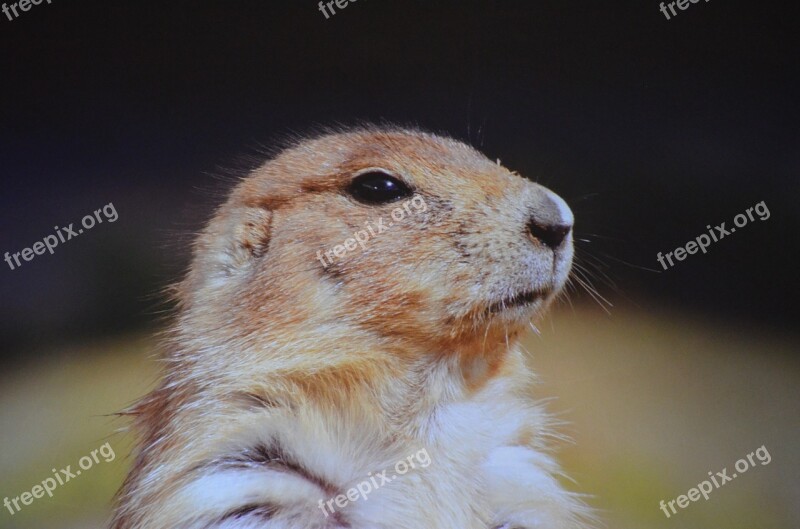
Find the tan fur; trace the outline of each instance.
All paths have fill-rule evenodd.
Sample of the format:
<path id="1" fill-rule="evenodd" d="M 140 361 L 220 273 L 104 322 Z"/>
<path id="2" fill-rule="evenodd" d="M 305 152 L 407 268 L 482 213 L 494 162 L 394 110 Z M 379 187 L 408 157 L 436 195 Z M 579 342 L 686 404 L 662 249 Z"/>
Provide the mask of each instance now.
<path id="1" fill-rule="evenodd" d="M 162 384 L 132 410 L 140 441 L 135 463 L 122 489 L 112 525 L 113 529 L 240 528 L 384 528 L 478 529 L 505 527 L 555 529 L 581 526 L 586 509 L 553 478 L 559 470 L 548 454 L 549 421 L 541 409 L 524 398 L 531 379 L 515 341 L 532 317 L 542 313 L 566 280 L 572 257 L 571 235 L 555 252 L 531 235 L 525 227 L 532 215 L 542 222 L 571 223 L 571 214 L 560 199 L 459 142 L 416 131 L 366 128 L 298 142 L 242 180 L 196 241 L 192 267 L 176 291 L 180 309 L 168 341 L 167 367 Z M 369 206 L 356 202 L 343 191 L 355 174 L 367 168 L 380 168 L 402 178 L 425 200 L 426 212 L 415 212 L 325 269 L 316 258 L 382 215 L 387 220 L 396 204 Z M 328 518 L 317 507 L 318 500 L 326 500 L 421 448 L 427 449 L 433 464 L 378 489 Z M 258 444 L 276 447 L 269 461 L 232 462 Z M 541 289 L 542 297 L 522 307 L 503 307 L 516 293 Z M 248 478 L 263 484 L 248 490 Z"/>

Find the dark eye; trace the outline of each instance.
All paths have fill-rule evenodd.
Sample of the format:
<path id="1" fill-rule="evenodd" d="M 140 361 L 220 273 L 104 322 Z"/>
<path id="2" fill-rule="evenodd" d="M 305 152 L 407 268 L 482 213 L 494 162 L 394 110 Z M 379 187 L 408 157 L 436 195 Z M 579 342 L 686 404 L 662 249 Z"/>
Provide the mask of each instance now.
<path id="1" fill-rule="evenodd" d="M 398 179 L 384 172 L 375 170 L 357 176 L 347 187 L 347 192 L 357 200 L 365 204 L 374 205 L 389 203 L 411 195 L 412 191 L 408 186 Z"/>

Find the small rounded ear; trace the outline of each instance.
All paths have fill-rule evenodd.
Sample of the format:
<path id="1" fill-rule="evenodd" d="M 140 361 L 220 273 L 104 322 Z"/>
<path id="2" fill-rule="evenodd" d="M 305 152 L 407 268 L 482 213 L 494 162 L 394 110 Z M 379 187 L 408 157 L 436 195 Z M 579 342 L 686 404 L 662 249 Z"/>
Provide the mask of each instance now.
<path id="1" fill-rule="evenodd" d="M 271 235 L 272 212 L 266 209 L 257 207 L 244 207 L 236 216 L 233 232 L 231 252 L 235 262 L 242 263 L 253 258 L 260 258 L 268 251 Z"/>
<path id="2" fill-rule="evenodd" d="M 271 235 L 272 211 L 261 207 L 235 206 L 226 206 L 218 213 L 195 243 L 193 264 L 190 268 L 190 272 L 180 286 L 180 297 L 184 303 L 189 303 L 195 293 L 205 288 L 216 288 L 224 284 L 230 278 L 238 275 L 268 251 Z"/>
<path id="3" fill-rule="evenodd" d="M 195 267 L 205 271 L 199 276 L 215 277 L 220 273 L 224 278 L 230 276 L 265 254 L 269 247 L 271 231 L 272 212 L 266 208 L 242 206 L 216 217 L 209 225 L 204 235 L 199 239 L 196 249 L 196 262 Z"/>

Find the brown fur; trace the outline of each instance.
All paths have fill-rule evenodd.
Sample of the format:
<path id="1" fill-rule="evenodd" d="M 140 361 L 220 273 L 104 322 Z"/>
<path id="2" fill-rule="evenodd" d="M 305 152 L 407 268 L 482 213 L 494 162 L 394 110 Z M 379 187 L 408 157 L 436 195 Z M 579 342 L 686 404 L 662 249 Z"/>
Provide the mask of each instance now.
<path id="1" fill-rule="evenodd" d="M 173 492 L 190 480 L 195 468 L 219 457 L 221 448 L 259 419 L 314 408 L 355 421 L 377 447 L 408 443 L 426 430 L 437 406 L 478 395 L 497 379 L 522 389 L 526 372 L 520 356 L 509 351 L 532 313 L 541 313 L 560 287 L 555 278 L 533 286 L 545 292 L 526 315 L 504 309 L 505 298 L 526 286 L 530 272 L 517 265 L 517 253 L 545 252 L 525 230 L 526 215 L 553 207 L 534 185 L 457 141 L 416 132 L 367 128 L 299 142 L 243 179 L 196 241 L 191 269 L 176 290 L 179 310 L 167 344 L 167 366 L 162 385 L 129 411 L 140 440 L 135 462 L 120 494 L 112 529 L 152 528 Z M 411 215 L 325 269 L 315 258 L 317 250 L 328 250 L 397 205 L 370 207 L 355 203 L 341 192 L 356 172 L 373 166 L 404 176 L 427 203 L 427 212 Z M 543 434 L 540 427 L 521 429 L 515 442 L 539 447 Z M 528 257 L 539 278 L 557 267 L 551 257 Z M 444 386 L 432 378 L 432 366 L 445 366 L 460 374 Z M 513 197 L 525 195 L 531 203 L 516 204 Z"/>

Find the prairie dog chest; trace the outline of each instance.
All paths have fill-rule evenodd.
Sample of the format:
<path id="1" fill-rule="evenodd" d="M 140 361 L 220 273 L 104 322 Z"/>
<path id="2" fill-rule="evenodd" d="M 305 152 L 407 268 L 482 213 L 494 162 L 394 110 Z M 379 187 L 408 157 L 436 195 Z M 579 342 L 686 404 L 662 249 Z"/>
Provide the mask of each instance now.
<path id="1" fill-rule="evenodd" d="M 349 464 L 345 463 L 335 493 L 318 501 L 317 505 L 326 518 L 342 517 L 355 527 L 398 528 L 486 528 L 490 517 L 486 499 L 486 480 L 483 474 L 483 466 L 493 448 L 502 446 L 515 426 L 493 408 L 477 402 L 469 402 L 442 407 L 429 422 L 419 439 L 378 452 L 358 452 L 357 440 L 353 446 L 335 448 L 338 454 L 350 453 L 355 456 Z"/>

